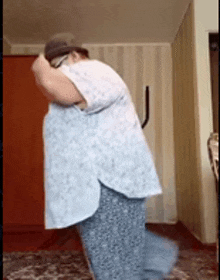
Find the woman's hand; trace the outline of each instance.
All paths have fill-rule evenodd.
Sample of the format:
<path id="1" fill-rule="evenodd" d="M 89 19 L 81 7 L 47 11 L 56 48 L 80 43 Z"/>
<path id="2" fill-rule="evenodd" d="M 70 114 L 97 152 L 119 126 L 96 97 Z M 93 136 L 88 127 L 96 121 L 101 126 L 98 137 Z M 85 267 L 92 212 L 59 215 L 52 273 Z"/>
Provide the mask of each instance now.
<path id="1" fill-rule="evenodd" d="M 55 100 L 55 97 L 46 90 L 45 89 L 45 78 L 46 74 L 49 70 L 51 68 L 49 63 L 48 62 L 45 58 L 43 54 L 40 54 L 35 60 L 31 67 L 31 69 L 34 75 L 36 85 L 43 93 L 48 100 L 52 102 Z"/>
<path id="2" fill-rule="evenodd" d="M 35 79 L 36 84 L 46 97 L 51 101 L 60 103 L 64 105 L 72 105 L 73 103 L 77 103 L 85 101 L 81 95 L 78 90 L 69 78 L 60 71 L 59 68 L 55 68 L 51 67 L 49 63 L 45 58 L 43 54 L 40 54 L 38 58 L 34 62 L 31 68 L 32 72 L 34 73 Z"/>
<path id="3" fill-rule="evenodd" d="M 40 54 L 37 59 L 36 59 L 32 65 L 31 69 L 34 74 L 38 74 L 43 73 L 43 72 L 48 70 L 50 68 L 50 64 L 49 63 L 45 58 L 43 54 Z"/>
<path id="4" fill-rule="evenodd" d="M 48 78 L 48 73 L 50 72 L 51 68 L 50 64 L 49 63 L 45 58 L 43 54 L 40 54 L 37 59 L 36 59 L 32 65 L 31 69 L 34 75 L 36 84 L 39 87 L 43 86 Z"/>

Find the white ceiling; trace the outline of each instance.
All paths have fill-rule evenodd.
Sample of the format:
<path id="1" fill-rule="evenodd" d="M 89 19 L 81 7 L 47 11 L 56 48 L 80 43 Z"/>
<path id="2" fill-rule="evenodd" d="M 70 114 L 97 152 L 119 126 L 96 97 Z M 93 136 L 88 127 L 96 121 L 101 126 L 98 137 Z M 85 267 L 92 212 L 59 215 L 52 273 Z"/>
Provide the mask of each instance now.
<path id="1" fill-rule="evenodd" d="M 78 41 L 82 43 L 125 43 L 166 42 L 172 42 L 174 38 L 189 4 L 193 0 L 3 0 L 3 32 L 4 38 L 10 45 L 17 44 L 44 44 L 54 33 L 69 32 L 73 33 Z"/>

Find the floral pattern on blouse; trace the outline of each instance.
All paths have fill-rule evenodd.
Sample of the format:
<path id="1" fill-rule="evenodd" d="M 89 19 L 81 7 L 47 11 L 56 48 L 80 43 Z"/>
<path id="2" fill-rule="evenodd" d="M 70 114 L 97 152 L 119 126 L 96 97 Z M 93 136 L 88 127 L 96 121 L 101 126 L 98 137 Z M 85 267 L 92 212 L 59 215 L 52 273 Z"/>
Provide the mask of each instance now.
<path id="1" fill-rule="evenodd" d="M 45 184 L 46 206 L 45 212 L 46 228 L 59 228 L 69 226 L 92 216 L 99 206 L 100 188 L 99 180 L 112 189 L 124 194 L 129 198 L 141 198 L 160 194 L 162 190 L 149 148 L 147 144 L 128 89 L 121 77 L 109 66 L 96 60 L 87 60 L 68 66 L 63 64 L 60 69 L 75 85 L 87 102 L 87 107 L 82 110 L 76 105 L 64 106 L 51 102 L 48 114 L 45 116 L 43 129 L 45 153 Z"/>

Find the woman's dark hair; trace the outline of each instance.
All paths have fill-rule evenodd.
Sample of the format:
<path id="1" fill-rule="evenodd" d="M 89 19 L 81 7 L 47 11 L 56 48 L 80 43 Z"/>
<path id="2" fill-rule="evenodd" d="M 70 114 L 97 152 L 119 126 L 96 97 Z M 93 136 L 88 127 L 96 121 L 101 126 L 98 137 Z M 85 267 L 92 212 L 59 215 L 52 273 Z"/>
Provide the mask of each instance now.
<path id="1" fill-rule="evenodd" d="M 89 58 L 89 51 L 87 49 L 79 47 L 74 47 L 73 51 L 77 52 L 78 53 L 83 57 Z"/>
<path id="2" fill-rule="evenodd" d="M 73 43 L 71 39 L 70 41 L 66 39 L 65 40 L 60 38 L 55 38 L 51 40 L 45 45 L 45 51 L 44 49 L 45 57 L 49 62 L 53 60 L 54 58 L 68 54 L 74 51 L 78 53 L 83 57 L 89 58 L 89 51 L 86 49 L 78 46 L 74 46 L 74 41 Z"/>

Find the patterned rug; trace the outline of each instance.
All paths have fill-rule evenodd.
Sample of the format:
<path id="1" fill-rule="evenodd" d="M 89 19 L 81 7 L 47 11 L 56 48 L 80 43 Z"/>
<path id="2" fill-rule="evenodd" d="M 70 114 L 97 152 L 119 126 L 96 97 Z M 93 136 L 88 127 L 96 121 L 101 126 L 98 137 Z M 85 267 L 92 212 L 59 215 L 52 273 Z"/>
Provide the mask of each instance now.
<path id="1" fill-rule="evenodd" d="M 21 252 L 3 253 L 3 276 L 5 280 L 30 280 L 34 279 L 39 280 L 92 280 L 87 264 L 86 260 L 82 252 L 76 251 L 40 251 L 38 252 Z M 216 255 L 213 251 L 203 250 L 198 251 L 190 250 L 180 251 L 179 259 L 170 276 L 165 279 L 168 280 L 218 280 L 218 266 L 216 260 Z"/>

